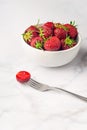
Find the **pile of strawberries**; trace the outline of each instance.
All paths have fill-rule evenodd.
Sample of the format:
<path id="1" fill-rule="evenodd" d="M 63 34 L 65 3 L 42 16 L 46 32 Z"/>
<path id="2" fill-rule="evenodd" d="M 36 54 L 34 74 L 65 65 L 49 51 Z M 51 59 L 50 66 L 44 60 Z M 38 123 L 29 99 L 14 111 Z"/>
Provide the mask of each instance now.
<path id="1" fill-rule="evenodd" d="M 47 23 L 32 25 L 30 26 L 24 31 L 23 36 L 24 41 L 31 46 L 35 48 L 49 51 L 54 51 L 65 50 L 70 48 L 76 45 L 77 43 L 77 41 L 78 31 L 76 27 L 75 22 L 71 22 L 66 24 L 62 24 L 58 22 L 59 23 L 49 22 L 45 22 Z"/>

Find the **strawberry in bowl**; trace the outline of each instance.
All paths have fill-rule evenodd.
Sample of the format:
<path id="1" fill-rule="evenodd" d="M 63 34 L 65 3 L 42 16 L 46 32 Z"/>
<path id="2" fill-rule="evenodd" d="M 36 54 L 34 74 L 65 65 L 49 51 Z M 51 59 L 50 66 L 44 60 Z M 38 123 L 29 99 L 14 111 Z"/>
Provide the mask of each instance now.
<path id="1" fill-rule="evenodd" d="M 29 26 L 24 32 L 23 34 L 23 38 L 26 44 L 23 43 L 24 48 L 27 53 L 27 56 L 31 56 L 34 62 L 39 64 L 40 65 L 50 67 L 54 67 L 63 65 L 68 63 L 73 60 L 76 56 L 80 48 L 80 43 L 81 39 L 75 24 L 75 22 L 65 23 L 63 24 L 59 22 L 54 23 L 49 21 L 42 24 L 38 24 Z"/>
<path id="2" fill-rule="evenodd" d="M 60 39 L 55 36 L 50 37 L 47 41 L 46 39 L 46 42 L 44 42 L 44 50 L 51 51 L 56 51 L 60 50 L 61 45 L 61 41 L 59 40 Z"/>

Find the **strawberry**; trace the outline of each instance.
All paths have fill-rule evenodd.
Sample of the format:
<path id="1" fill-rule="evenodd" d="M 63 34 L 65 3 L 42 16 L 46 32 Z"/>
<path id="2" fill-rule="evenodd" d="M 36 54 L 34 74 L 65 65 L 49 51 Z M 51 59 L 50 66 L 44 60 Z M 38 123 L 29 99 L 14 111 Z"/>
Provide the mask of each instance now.
<path id="1" fill-rule="evenodd" d="M 38 49 L 42 49 L 43 45 L 43 39 L 39 36 L 34 38 L 33 38 L 30 44 L 31 46 L 37 48 Z"/>
<path id="2" fill-rule="evenodd" d="M 52 22 L 47 22 L 43 24 L 45 25 L 43 26 L 46 26 L 52 29 L 54 29 L 54 23 Z"/>
<path id="3" fill-rule="evenodd" d="M 23 37 L 24 41 L 28 43 L 29 45 L 32 39 L 33 38 L 37 36 L 38 36 L 38 28 L 37 30 L 36 26 L 32 25 L 31 26 L 27 28 L 23 34 Z"/>
<path id="4" fill-rule="evenodd" d="M 25 33 L 30 31 L 37 32 L 38 32 L 38 30 L 36 26 L 34 25 L 32 25 L 26 29 L 25 32 Z"/>
<path id="5" fill-rule="evenodd" d="M 70 38 L 69 35 L 66 39 L 62 39 L 61 42 L 62 46 L 62 50 L 65 50 L 71 48 L 77 44 L 75 40 Z"/>
<path id="6" fill-rule="evenodd" d="M 59 50 L 61 46 L 61 42 L 60 41 L 56 36 L 53 36 L 49 38 L 44 44 L 44 49 L 48 51 L 55 51 Z"/>
<path id="7" fill-rule="evenodd" d="M 39 27 L 39 35 L 44 39 L 45 39 L 53 35 L 53 30 L 47 26 L 41 25 L 43 26 Z"/>
<path id="8" fill-rule="evenodd" d="M 75 44 L 76 46 L 76 41 L 78 34 L 77 28 L 76 27 L 75 22 L 71 22 L 66 24 L 62 24 L 58 22 L 57 23 L 51 22 L 48 21 L 48 22 L 41 24 L 39 24 L 39 19 L 38 22 L 36 25 L 32 25 L 26 29 L 23 35 L 23 37 L 24 41 L 30 45 L 31 46 L 38 49 L 42 49 L 50 51 L 63 50 L 68 49 L 74 46 Z"/>
<path id="9" fill-rule="evenodd" d="M 65 24 L 63 25 L 67 28 L 68 34 L 71 38 L 76 39 L 76 38 L 78 34 L 78 32 L 76 26 L 75 24 L 74 26 L 75 22 L 70 22 L 70 24 Z"/>
<path id="10" fill-rule="evenodd" d="M 19 71 L 16 75 L 17 82 L 18 81 L 22 83 L 29 81 L 29 80 L 31 76 L 29 72 L 25 71 Z"/>
<path id="11" fill-rule="evenodd" d="M 66 38 L 67 32 L 62 28 L 58 28 L 54 29 L 54 35 L 57 36 L 61 41 L 61 39 L 65 39 Z"/>

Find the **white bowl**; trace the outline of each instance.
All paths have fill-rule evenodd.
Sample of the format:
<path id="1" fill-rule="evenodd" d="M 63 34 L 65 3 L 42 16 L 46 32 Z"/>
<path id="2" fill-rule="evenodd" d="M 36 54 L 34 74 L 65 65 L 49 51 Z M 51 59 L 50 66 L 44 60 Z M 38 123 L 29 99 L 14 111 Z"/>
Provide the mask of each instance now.
<path id="1" fill-rule="evenodd" d="M 30 56 L 32 60 L 32 61 L 37 64 L 42 66 L 49 67 L 56 67 L 64 65 L 72 61 L 76 56 L 80 48 L 81 38 L 79 34 L 78 36 L 78 40 L 77 44 L 73 47 L 69 49 L 65 50 L 57 51 L 50 51 L 40 50 L 33 47 L 32 47 L 26 43 L 24 41 L 23 43 L 23 47 L 25 51 L 25 57 L 29 58 Z"/>

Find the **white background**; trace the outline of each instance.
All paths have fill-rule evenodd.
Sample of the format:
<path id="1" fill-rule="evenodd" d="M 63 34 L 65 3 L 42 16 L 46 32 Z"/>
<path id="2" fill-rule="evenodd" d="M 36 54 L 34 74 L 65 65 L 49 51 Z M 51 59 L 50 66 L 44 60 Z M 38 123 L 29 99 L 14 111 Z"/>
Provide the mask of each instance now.
<path id="1" fill-rule="evenodd" d="M 42 0 L 13 0 L 0 0 L 0 130 L 54 130 L 52 129 L 59 130 L 57 129 L 64 130 L 80 130 L 87 129 L 87 103 L 86 103 L 68 95 L 61 93 L 48 92 L 46 93 L 41 93 L 29 87 L 25 87 L 25 86 L 17 82 L 15 76 L 18 71 L 24 69 L 31 72 L 34 78 L 40 81 L 48 84 L 62 87 L 71 91 L 76 92 L 82 95 L 87 96 L 87 1 L 85 0 Z M 67 23 L 67 22 L 75 20 L 80 33 L 82 38 L 81 47 L 80 51 L 75 59 L 69 64 L 65 66 L 57 68 L 44 68 L 31 63 L 24 54 L 23 48 L 21 44 L 23 41 L 21 34 L 23 33 L 26 28 L 32 24 L 36 24 L 39 18 L 41 22 L 54 21 Z"/>
<path id="2" fill-rule="evenodd" d="M 36 1 L 32 0 L 14 0 L 16 1 L 10 0 L 0 0 L 0 39 L 0 46 L 1 44 L 0 51 L 0 59 L 6 58 L 6 59 L 10 60 L 10 59 L 13 54 L 13 61 L 17 58 L 17 54 L 18 52 L 20 56 L 21 55 L 19 51 L 21 42 L 20 44 L 21 35 L 26 27 L 27 27 L 32 24 L 36 24 L 38 19 L 40 19 L 40 22 L 53 21 L 55 21 L 68 22 L 72 20 L 73 21 L 75 20 L 78 27 L 83 38 L 86 37 L 86 28 L 87 30 L 86 21 L 86 16 L 87 18 L 86 11 L 86 0 L 81 1 L 77 0 L 78 1 L 72 0 L 50 0 L 40 0 Z"/>

